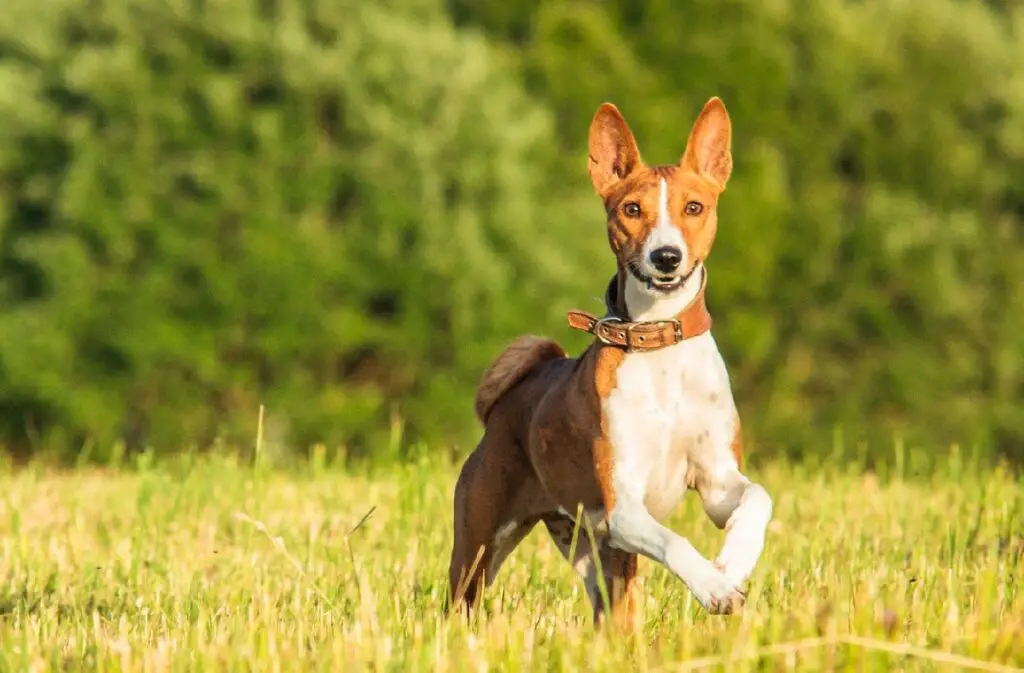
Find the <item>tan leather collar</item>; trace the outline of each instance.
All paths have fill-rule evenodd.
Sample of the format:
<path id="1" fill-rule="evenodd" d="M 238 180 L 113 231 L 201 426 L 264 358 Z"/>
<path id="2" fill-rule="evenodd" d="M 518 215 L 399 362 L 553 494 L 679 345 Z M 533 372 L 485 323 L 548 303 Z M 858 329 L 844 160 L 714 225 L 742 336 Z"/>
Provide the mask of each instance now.
<path id="1" fill-rule="evenodd" d="M 603 344 L 624 348 L 628 352 L 657 350 L 706 333 L 711 329 L 712 320 L 706 306 L 705 293 L 707 278 L 706 268 L 701 268 L 701 284 L 696 297 L 672 320 L 632 322 L 616 314 L 614 307 L 617 294 L 618 276 L 613 276 L 607 289 L 605 299 L 607 310 L 605 318 L 598 318 L 590 313 L 582 311 L 569 311 L 567 316 L 570 327 L 592 334 Z"/>

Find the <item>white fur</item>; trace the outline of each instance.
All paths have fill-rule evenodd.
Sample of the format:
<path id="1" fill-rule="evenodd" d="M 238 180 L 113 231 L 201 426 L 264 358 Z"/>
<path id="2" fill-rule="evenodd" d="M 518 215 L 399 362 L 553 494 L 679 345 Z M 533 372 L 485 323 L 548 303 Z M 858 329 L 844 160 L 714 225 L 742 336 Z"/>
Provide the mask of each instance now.
<path id="1" fill-rule="evenodd" d="M 511 537 L 518 527 L 518 521 L 511 521 L 498 529 L 495 535 L 494 546 L 496 548 L 501 548 Z"/>
<path id="2" fill-rule="evenodd" d="M 630 319 L 636 321 L 647 321 L 668 320 L 676 317 L 696 296 L 700 289 L 701 280 L 704 272 L 703 264 L 698 264 L 692 274 L 682 286 L 667 295 L 656 290 L 652 290 L 629 275 L 625 288 L 625 298 Z"/>
<path id="3" fill-rule="evenodd" d="M 655 226 L 651 231 L 642 248 L 641 267 L 646 275 L 653 277 L 665 274 L 651 265 L 650 256 L 651 252 L 661 247 L 670 246 L 678 248 L 682 253 L 679 269 L 688 269 L 690 264 L 690 253 L 680 231 L 674 224 L 669 208 L 669 188 L 665 179 L 661 178 L 659 184 L 659 205 L 658 218 Z"/>
<path id="4" fill-rule="evenodd" d="M 597 508 L 595 509 L 588 509 L 584 510 L 584 515 L 593 532 L 598 533 L 602 533 L 607 520 L 604 508 Z M 563 507 L 558 508 L 558 513 L 565 517 L 574 524 L 576 523 L 576 512 L 571 513 Z"/>
<path id="5" fill-rule="evenodd" d="M 485 573 L 485 583 L 488 587 L 493 584 L 501 567 L 508 556 L 522 538 L 526 531 L 522 530 L 518 521 L 513 520 L 503 525 L 496 531 L 493 546 L 493 552 L 490 564 Z"/>
<path id="6" fill-rule="evenodd" d="M 608 423 L 614 455 L 612 479 L 617 502 L 609 518 L 610 542 L 615 546 L 659 560 L 683 580 L 705 608 L 711 611 L 726 609 L 729 600 L 738 596 L 740 583 L 749 576 L 763 550 L 765 533 L 773 506 L 764 488 L 752 483 L 739 470 L 731 448 L 737 428 L 737 416 L 727 370 L 710 332 L 656 351 L 628 353 L 616 372 L 616 387 L 602 403 L 602 411 Z M 715 565 L 702 556 L 689 542 L 660 523 L 676 505 L 688 488 L 697 489 L 710 519 L 727 530 L 725 543 Z M 653 295 L 640 283 L 629 276 L 625 290 L 627 306 L 632 320 L 655 320 L 675 317 L 698 293 L 704 269 L 698 269 L 686 283 L 670 295 Z"/>

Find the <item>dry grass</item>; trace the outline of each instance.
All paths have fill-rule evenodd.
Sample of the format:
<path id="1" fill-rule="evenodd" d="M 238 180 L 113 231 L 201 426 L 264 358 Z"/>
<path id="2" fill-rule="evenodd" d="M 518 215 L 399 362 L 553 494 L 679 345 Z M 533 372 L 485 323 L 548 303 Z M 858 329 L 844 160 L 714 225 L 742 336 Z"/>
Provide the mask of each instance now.
<path id="1" fill-rule="evenodd" d="M 680 582 L 652 563 L 643 562 L 643 633 L 617 638 L 592 632 L 583 591 L 548 539 L 536 533 L 509 560 L 484 605 L 485 618 L 469 625 L 439 619 L 450 541 L 450 494 L 456 469 L 426 462 L 364 476 L 314 468 L 262 474 L 219 460 L 183 467 L 59 473 L 33 469 L 3 475 L 0 505 L 0 670 L 84 669 L 113 671 L 214 670 L 610 670 L 1014 670 L 1024 665 L 1024 486 L 1005 470 L 948 470 L 912 480 L 834 473 L 776 464 L 755 470 L 775 499 L 776 512 L 765 555 L 751 586 L 751 601 L 740 616 L 707 616 Z M 711 556 L 722 536 L 704 517 L 695 500 L 688 500 L 669 523 Z"/>

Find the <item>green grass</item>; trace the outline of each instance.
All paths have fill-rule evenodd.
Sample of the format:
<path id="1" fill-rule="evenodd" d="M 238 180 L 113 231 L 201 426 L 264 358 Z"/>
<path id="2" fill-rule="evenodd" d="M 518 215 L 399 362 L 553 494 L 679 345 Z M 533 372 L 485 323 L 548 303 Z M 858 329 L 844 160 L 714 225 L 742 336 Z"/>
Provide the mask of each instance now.
<path id="1" fill-rule="evenodd" d="M 255 475 L 252 470 L 218 459 L 182 467 L 59 472 L 34 468 L 0 475 L 0 671 L 90 668 L 109 671 L 216 670 L 590 670 L 965 670 L 971 660 L 988 671 L 1024 666 L 1024 486 L 1005 470 L 950 470 L 909 480 L 773 464 L 750 469 L 774 497 L 776 510 L 765 554 L 751 583 L 749 604 L 740 616 L 716 617 L 703 613 L 681 582 L 651 562 L 641 561 L 643 631 L 618 637 L 593 631 L 583 590 L 550 541 L 538 531 L 510 558 L 483 604 L 485 618 L 469 625 L 439 619 L 450 544 L 450 497 L 456 468 L 421 462 L 362 476 L 309 467 Z M 715 554 L 722 539 L 691 496 L 669 521 L 707 555 Z"/>

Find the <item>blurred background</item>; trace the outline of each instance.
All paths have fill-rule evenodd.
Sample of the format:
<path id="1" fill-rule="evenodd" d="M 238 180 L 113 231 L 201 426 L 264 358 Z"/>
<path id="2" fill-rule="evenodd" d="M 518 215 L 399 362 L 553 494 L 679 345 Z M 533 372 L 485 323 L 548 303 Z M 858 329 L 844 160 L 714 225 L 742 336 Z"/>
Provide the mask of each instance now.
<path id="1" fill-rule="evenodd" d="M 170 452 L 253 446 L 260 404 L 265 406 L 262 439 L 280 456 L 305 455 L 316 445 L 331 458 L 400 457 L 419 451 L 465 453 L 477 439 L 471 396 L 483 368 L 521 332 L 551 335 L 576 352 L 588 342 L 564 323 L 568 308 L 596 309 L 615 264 L 607 246 L 603 212 L 585 171 L 587 127 L 597 105 L 609 99 L 624 111 L 647 162 L 676 162 L 699 108 L 712 95 L 722 96 L 734 121 L 735 172 L 721 204 L 719 237 L 710 261 L 709 303 L 752 449 L 759 456 L 809 457 L 842 450 L 890 456 L 898 444 L 942 455 L 952 446 L 1024 460 L 1024 2 L 1002 0 L 3 0 L 0 19 L 0 441 L 10 456 L 46 454 L 72 460 L 102 460 L 127 451 Z"/>

